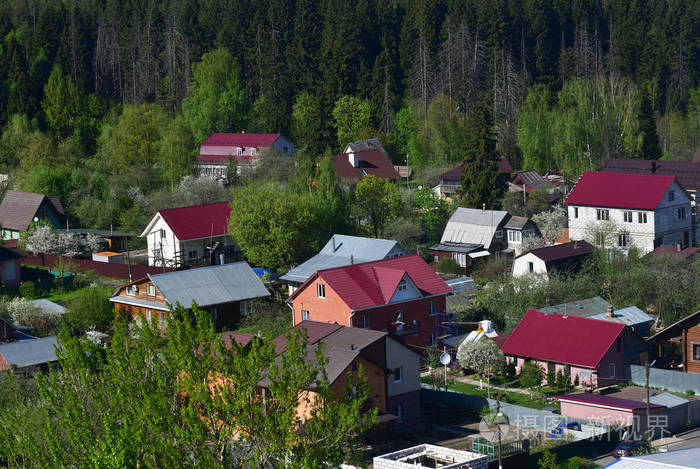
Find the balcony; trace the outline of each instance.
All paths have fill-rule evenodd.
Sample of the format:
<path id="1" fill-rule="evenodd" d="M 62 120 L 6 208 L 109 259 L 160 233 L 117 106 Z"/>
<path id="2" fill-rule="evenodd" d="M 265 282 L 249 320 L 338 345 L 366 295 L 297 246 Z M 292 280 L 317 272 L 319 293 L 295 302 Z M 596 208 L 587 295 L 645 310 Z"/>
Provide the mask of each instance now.
<path id="1" fill-rule="evenodd" d="M 418 324 L 413 324 L 395 325 L 393 322 L 387 329 L 390 335 L 398 337 L 417 334 L 420 332 L 420 328 Z"/>

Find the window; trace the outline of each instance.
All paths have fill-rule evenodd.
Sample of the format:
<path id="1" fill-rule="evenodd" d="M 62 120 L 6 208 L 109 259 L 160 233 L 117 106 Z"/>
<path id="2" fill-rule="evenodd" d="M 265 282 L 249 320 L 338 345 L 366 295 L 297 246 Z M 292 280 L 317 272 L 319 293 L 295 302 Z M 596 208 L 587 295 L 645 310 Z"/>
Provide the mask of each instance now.
<path id="1" fill-rule="evenodd" d="M 401 280 L 398 285 L 397 291 L 402 291 L 406 290 L 407 287 L 406 282 L 405 280 Z"/>
<path id="2" fill-rule="evenodd" d="M 607 209 L 597 209 L 596 212 L 597 220 L 609 220 L 609 210 Z"/>
<path id="3" fill-rule="evenodd" d="M 436 312 L 436 306 L 434 301 L 431 301 L 428 303 L 429 307 L 429 313 L 430 315 L 434 315 Z"/>
<path id="4" fill-rule="evenodd" d="M 533 262 L 529 262 L 527 263 L 528 267 L 528 272 L 532 273 L 533 271 L 534 273 L 534 264 Z"/>
<path id="5" fill-rule="evenodd" d="M 402 367 L 398 367 L 393 369 L 393 379 L 395 383 L 402 382 L 403 378 L 403 371 Z"/>
<path id="6" fill-rule="evenodd" d="M 253 304 L 251 300 L 247 300 L 240 303 L 240 314 L 245 315 L 251 313 L 253 308 Z"/>
<path id="7" fill-rule="evenodd" d="M 620 234 L 618 237 L 618 246 L 621 247 L 627 247 L 630 243 L 630 238 L 628 234 Z"/>
<path id="8" fill-rule="evenodd" d="M 354 359 L 351 365 L 351 370 L 354 371 L 352 372 L 357 371 L 357 363 Z"/>
<path id="9" fill-rule="evenodd" d="M 251 148 L 251 156 L 256 156 L 257 152 L 256 148 Z"/>
<path id="10" fill-rule="evenodd" d="M 430 346 L 433 347 L 437 347 L 437 337 L 435 333 L 431 333 L 430 336 Z"/>
<path id="11" fill-rule="evenodd" d="M 323 284 L 319 283 L 318 285 L 317 283 L 317 296 L 320 298 L 325 298 L 325 284 Z"/>
<path id="12" fill-rule="evenodd" d="M 691 343 L 692 349 L 692 360 L 695 361 L 700 361 L 700 344 L 696 343 Z"/>
<path id="13" fill-rule="evenodd" d="M 503 236 L 503 231 L 501 230 L 496 230 L 495 233 L 495 237 L 498 238 L 502 238 Z"/>
<path id="14" fill-rule="evenodd" d="M 674 201 L 675 199 L 675 192 L 676 191 L 672 190 L 670 191 L 669 192 L 669 201 Z"/>
<path id="15" fill-rule="evenodd" d="M 370 320 L 369 315 L 362 315 L 362 328 L 367 329 L 371 328 L 370 327 Z"/>
<path id="16" fill-rule="evenodd" d="M 197 255 L 197 251 L 188 251 L 188 259 L 196 259 Z"/>
<path id="17" fill-rule="evenodd" d="M 508 230 L 508 241 L 511 242 L 516 243 L 520 243 L 522 240 L 522 234 L 520 231 L 512 230 Z"/>
<path id="18" fill-rule="evenodd" d="M 147 287 L 147 295 L 151 296 L 155 296 L 156 295 L 155 290 L 155 286 L 152 284 L 148 284 Z"/>
<path id="19" fill-rule="evenodd" d="M 435 255 L 434 258 L 434 262 L 439 262 L 439 256 Z"/>
<path id="20" fill-rule="evenodd" d="M 629 211 L 624 211 L 623 214 L 624 223 L 625 222 L 633 223 L 633 212 Z"/>
<path id="21" fill-rule="evenodd" d="M 146 309 L 146 315 L 145 313 L 146 319 L 146 320 L 150 322 L 152 318 L 152 310 L 150 309 Z"/>
<path id="22" fill-rule="evenodd" d="M 609 366 L 609 378 L 615 378 L 615 371 L 616 373 L 615 367 L 615 363 L 610 363 Z"/>
<path id="23" fill-rule="evenodd" d="M 685 219 L 685 207 L 681 207 L 677 209 L 677 218 L 680 219 Z"/>
<path id="24" fill-rule="evenodd" d="M 130 296 L 135 296 L 138 292 L 138 287 L 135 285 L 130 285 L 126 287 L 126 294 Z"/>
<path id="25" fill-rule="evenodd" d="M 578 218 L 579 214 L 578 209 L 578 207 L 573 207 L 573 216 L 574 218 Z"/>
<path id="26" fill-rule="evenodd" d="M 398 403 L 400 404 L 396 404 L 395 409 L 395 414 L 397 417 L 397 422 L 399 423 L 403 423 L 403 408 L 402 404 Z"/>
<path id="27" fill-rule="evenodd" d="M 211 311 L 213 318 L 215 321 L 218 320 L 218 311 L 216 307 L 213 307 Z"/>
<path id="28" fill-rule="evenodd" d="M 165 318 L 165 313 L 161 311 L 159 311 L 158 314 L 158 319 L 160 320 L 164 320 Z"/>
<path id="29" fill-rule="evenodd" d="M 236 150 L 237 154 L 237 156 L 241 156 L 242 154 L 242 148 L 238 147 Z"/>
<path id="30" fill-rule="evenodd" d="M 301 310 L 302 320 L 309 320 L 310 316 L 310 314 L 308 310 Z"/>
<path id="31" fill-rule="evenodd" d="M 360 169 L 361 174 L 364 176 L 368 175 L 367 174 L 366 170 L 362 169 Z"/>
<path id="32" fill-rule="evenodd" d="M 638 212 L 638 223 L 647 223 L 647 213 L 642 212 Z"/>
<path id="33" fill-rule="evenodd" d="M 166 237 L 166 234 L 164 229 L 161 229 L 160 232 L 160 238 L 162 239 Z"/>

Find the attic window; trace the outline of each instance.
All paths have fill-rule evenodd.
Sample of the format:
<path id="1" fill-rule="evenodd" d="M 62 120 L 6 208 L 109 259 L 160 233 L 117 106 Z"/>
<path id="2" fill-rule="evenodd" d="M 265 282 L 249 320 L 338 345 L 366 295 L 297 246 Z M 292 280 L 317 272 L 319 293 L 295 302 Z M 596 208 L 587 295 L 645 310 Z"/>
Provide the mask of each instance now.
<path id="1" fill-rule="evenodd" d="M 670 191 L 669 192 L 669 201 L 674 201 L 675 197 L 675 192 L 676 191 L 672 190 Z"/>
<path id="2" fill-rule="evenodd" d="M 147 294 L 150 296 L 155 296 L 155 286 L 152 284 L 148 284 L 147 287 Z"/>
<path id="3" fill-rule="evenodd" d="M 397 290 L 400 291 L 406 290 L 407 286 L 406 287 L 406 282 L 405 280 L 401 280 L 398 285 L 398 286 Z"/>
<path id="4" fill-rule="evenodd" d="M 130 285 L 126 287 L 126 294 L 130 296 L 135 296 L 138 292 L 138 287 L 135 285 Z"/>
<path id="5" fill-rule="evenodd" d="M 319 283 L 318 285 L 317 283 L 317 296 L 320 298 L 325 298 L 325 284 L 323 284 Z"/>
<path id="6" fill-rule="evenodd" d="M 495 233 L 495 237 L 498 238 L 502 238 L 503 236 L 503 231 L 501 230 L 496 230 Z"/>

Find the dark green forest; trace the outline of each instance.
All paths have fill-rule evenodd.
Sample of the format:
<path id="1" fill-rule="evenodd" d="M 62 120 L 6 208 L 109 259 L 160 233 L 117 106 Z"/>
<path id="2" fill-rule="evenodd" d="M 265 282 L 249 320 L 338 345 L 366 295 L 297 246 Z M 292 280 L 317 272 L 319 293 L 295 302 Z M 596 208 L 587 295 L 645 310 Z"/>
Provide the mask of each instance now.
<path id="1" fill-rule="evenodd" d="M 301 163 L 313 163 L 355 139 L 379 136 L 396 163 L 407 161 L 424 174 L 459 163 L 470 146 L 469 133 L 486 112 L 498 150 L 517 168 L 558 171 L 573 179 L 583 170 L 599 168 L 608 157 L 691 159 L 700 142 L 700 0 L 383 0 L 169 0 L 165 1 L 7 0 L 0 3 L 0 169 L 10 174 L 14 188 L 60 195 L 75 225 L 137 229 L 159 200 L 161 208 L 191 170 L 200 143 L 213 131 L 280 132 L 293 138 Z"/>

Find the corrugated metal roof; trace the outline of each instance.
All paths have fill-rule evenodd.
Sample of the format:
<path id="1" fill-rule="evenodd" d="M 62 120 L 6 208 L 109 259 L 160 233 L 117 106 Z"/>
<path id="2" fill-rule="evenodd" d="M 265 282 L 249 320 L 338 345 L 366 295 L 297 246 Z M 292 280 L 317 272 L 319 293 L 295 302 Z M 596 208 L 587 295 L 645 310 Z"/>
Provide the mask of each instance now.
<path id="1" fill-rule="evenodd" d="M 665 176 L 584 171 L 566 200 L 566 204 L 600 207 L 608 207 L 653 210 L 658 206 L 667 190 L 674 182 L 674 178 L 670 176 Z"/>
<path id="2" fill-rule="evenodd" d="M 142 299 L 135 297 L 131 297 L 119 295 L 115 295 L 110 298 L 110 302 L 114 303 L 123 304 L 141 307 L 148 308 L 156 309 L 164 311 L 168 311 L 169 309 L 166 304 L 161 303 L 153 301 Z M 191 301 L 189 305 L 181 304 L 186 307 L 191 306 Z"/>
<path id="3" fill-rule="evenodd" d="M 606 312 L 588 316 L 592 318 L 617 322 L 627 325 L 634 325 L 653 321 L 653 318 L 646 313 L 635 306 L 631 306 L 613 311 L 613 317 L 608 316 Z M 577 314 L 576 312 L 571 314 Z"/>
<path id="4" fill-rule="evenodd" d="M 537 171 L 533 170 L 518 172 L 516 177 L 521 178 L 522 182 L 529 186 L 538 186 L 545 183 L 545 181 L 542 177 Z"/>
<path id="5" fill-rule="evenodd" d="M 437 243 L 439 244 L 432 245 L 429 249 L 436 251 L 452 252 L 465 253 L 469 253 L 477 251 L 480 251 L 484 249 L 483 245 L 479 244 L 471 244 L 449 243 Z"/>
<path id="6" fill-rule="evenodd" d="M 604 467 L 606 468 L 621 469 L 657 469 L 661 468 L 670 469 L 698 469 L 700 466 L 697 461 L 700 461 L 700 447 L 694 448 L 682 449 L 670 451 L 653 453 L 639 456 L 626 456 Z"/>
<path id="7" fill-rule="evenodd" d="M 270 296 L 268 291 L 246 262 L 238 262 L 227 264 L 153 275 L 148 276 L 171 306 L 179 303 L 184 307 L 189 308 L 194 300 L 201 307 L 267 296 Z"/>
<path id="8" fill-rule="evenodd" d="M 31 339 L 5 344 L 0 344 L 0 353 L 7 363 L 18 367 L 18 368 L 37 365 L 56 361 L 56 357 L 55 348 L 58 344 L 57 337 L 51 335 L 50 337 Z"/>
<path id="9" fill-rule="evenodd" d="M 675 395 L 668 392 L 664 392 L 650 397 L 650 402 L 654 404 L 666 406 L 666 407 L 670 408 L 685 404 L 689 402 L 688 400 Z"/>
<path id="10" fill-rule="evenodd" d="M 402 253 L 409 254 L 397 241 L 382 239 L 377 239 L 344 235 L 334 234 L 321 251 L 315 256 L 295 267 L 280 278 L 284 281 L 297 282 L 303 283 L 309 276 L 320 270 L 351 265 L 351 255 L 353 263 L 361 263 L 384 259 L 397 246 Z"/>
<path id="11" fill-rule="evenodd" d="M 442 237 L 441 243 L 451 243 L 474 244 L 483 245 L 485 249 L 489 249 L 496 230 L 508 214 L 506 211 L 487 210 L 459 207 L 448 222 Z"/>
<path id="12" fill-rule="evenodd" d="M 34 300 L 30 300 L 30 304 L 31 303 L 40 309 L 45 312 L 62 315 L 66 313 L 67 311 L 65 307 L 61 305 L 46 299 L 36 299 Z"/>
<path id="13" fill-rule="evenodd" d="M 471 300 L 463 294 L 453 294 L 446 297 L 446 304 L 447 310 L 451 312 L 464 311 L 468 308 L 471 303 Z"/>
<path id="14" fill-rule="evenodd" d="M 612 306 L 611 304 L 599 296 L 595 296 L 595 297 L 577 300 L 552 306 L 540 307 L 538 311 L 545 312 L 563 314 L 569 314 L 588 317 L 594 315 L 607 313 L 608 307 Z"/>
<path id="15" fill-rule="evenodd" d="M 530 308 L 502 347 L 504 354 L 565 364 L 594 368 L 598 365 L 603 357 L 613 345 L 624 329 L 622 324 L 571 315 L 548 314 Z"/>

